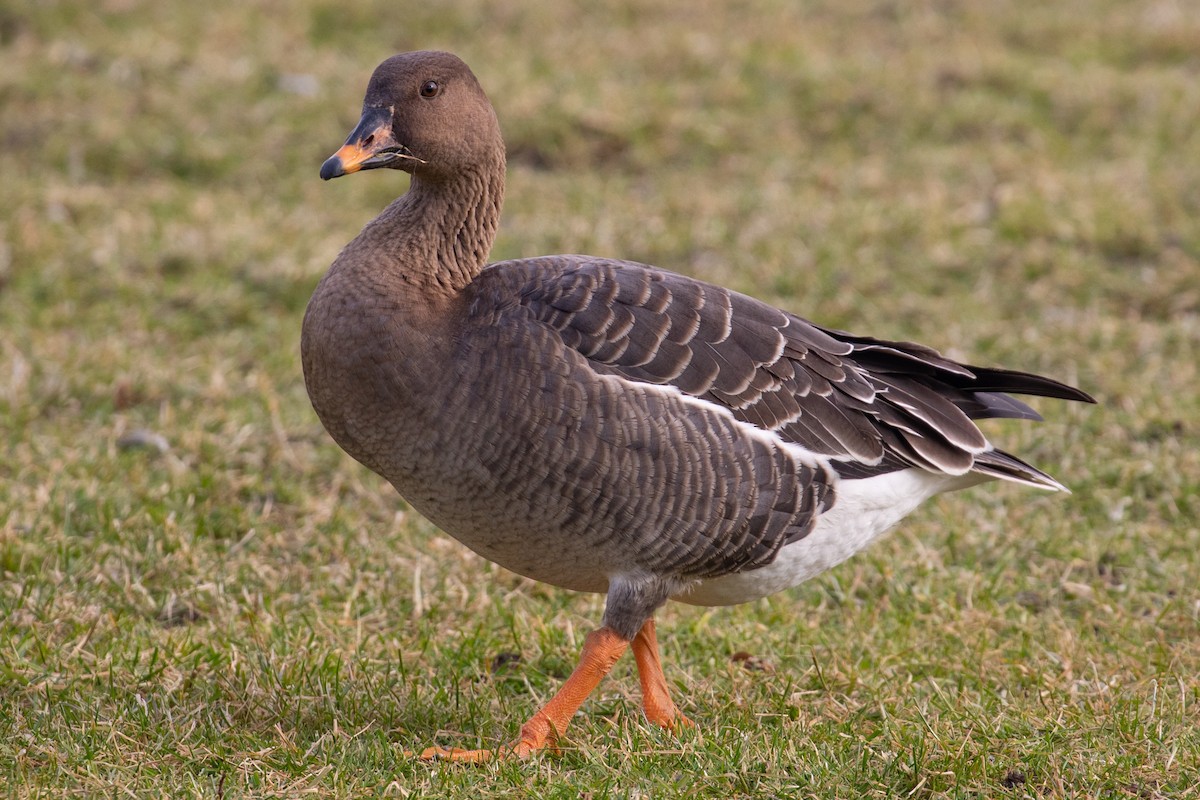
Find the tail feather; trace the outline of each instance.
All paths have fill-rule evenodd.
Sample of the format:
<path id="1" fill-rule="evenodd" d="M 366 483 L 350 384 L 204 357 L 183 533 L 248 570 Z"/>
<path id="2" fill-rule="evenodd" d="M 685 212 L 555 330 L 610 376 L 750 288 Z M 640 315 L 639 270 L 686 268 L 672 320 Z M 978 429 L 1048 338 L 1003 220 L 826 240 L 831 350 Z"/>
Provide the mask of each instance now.
<path id="1" fill-rule="evenodd" d="M 935 416 L 928 410 L 938 404 L 929 397 L 951 404 L 970 420 L 1005 418 L 1040 421 L 1042 415 L 1014 395 L 1038 396 L 1089 403 L 1097 401 L 1084 391 L 1051 378 L 1027 372 L 958 363 L 923 345 L 858 336 L 829 329 L 821 329 L 832 337 L 851 345 L 853 361 L 872 377 L 880 391 L 879 406 L 898 409 L 894 419 L 880 417 L 878 428 L 904 433 L 906 443 L 911 437 L 903 432 L 929 431 L 911 426 L 917 407 L 923 410 L 922 420 L 947 419 L 953 415 Z M 1047 474 L 1011 454 L 998 450 L 965 448 L 971 458 L 970 472 L 1050 490 L 1067 491 L 1066 487 Z M 834 460 L 835 469 L 847 479 L 862 479 L 912 466 L 930 470 L 930 458 L 913 457 L 910 451 L 885 444 L 883 458 L 869 464 L 847 460 Z M 934 424 L 926 426 L 946 444 L 962 447 L 963 439 L 949 440 L 946 426 Z M 942 467 L 934 460 L 932 469 Z"/>
<path id="2" fill-rule="evenodd" d="M 951 400 L 971 419 L 997 419 L 1001 418 L 1040 421 L 1044 418 L 1026 403 L 1002 392 L 973 390 L 965 393 L 964 397 Z"/>
<path id="3" fill-rule="evenodd" d="M 973 472 L 1038 488 L 1069 493 L 1069 489 L 1051 476 L 1011 454 L 994 448 L 976 456 Z"/>
<path id="4" fill-rule="evenodd" d="M 974 375 L 974 379 L 966 382 L 961 386 L 976 392 L 1000 392 L 1047 397 L 1091 403 L 1097 402 L 1091 395 L 1077 388 L 1050 378 L 1032 373 L 996 368 L 988 368 L 969 366 L 968 368 Z"/>

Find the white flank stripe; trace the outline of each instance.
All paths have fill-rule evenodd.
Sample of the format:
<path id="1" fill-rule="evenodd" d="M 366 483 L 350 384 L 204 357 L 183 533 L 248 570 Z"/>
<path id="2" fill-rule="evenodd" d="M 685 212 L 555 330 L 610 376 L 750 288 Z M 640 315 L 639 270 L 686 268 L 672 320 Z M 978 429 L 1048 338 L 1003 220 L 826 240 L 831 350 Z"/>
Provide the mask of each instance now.
<path id="1" fill-rule="evenodd" d="M 597 374 L 596 377 L 601 380 L 618 382 L 621 386 L 621 392 L 644 391 L 674 398 L 681 402 L 724 417 L 741 433 L 750 438 L 757 439 L 786 452 L 797 462 L 810 468 L 826 470 L 831 483 L 836 478 L 836 473 L 832 468 L 828 457 L 809 450 L 798 444 L 786 441 L 776 433 L 736 418 L 730 409 L 702 398 L 690 396 L 671 384 L 655 384 L 629 380 L 618 375 L 604 374 Z"/>

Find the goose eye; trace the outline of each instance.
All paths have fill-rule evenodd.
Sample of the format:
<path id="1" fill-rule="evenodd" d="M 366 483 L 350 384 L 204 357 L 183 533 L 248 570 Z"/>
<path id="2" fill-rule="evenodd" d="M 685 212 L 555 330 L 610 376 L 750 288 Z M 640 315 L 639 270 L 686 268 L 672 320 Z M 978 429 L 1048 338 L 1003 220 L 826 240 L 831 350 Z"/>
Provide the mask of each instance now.
<path id="1" fill-rule="evenodd" d="M 429 80 L 424 82 L 420 88 L 420 95 L 425 98 L 431 98 L 436 96 L 440 91 L 440 85 L 435 81 Z"/>

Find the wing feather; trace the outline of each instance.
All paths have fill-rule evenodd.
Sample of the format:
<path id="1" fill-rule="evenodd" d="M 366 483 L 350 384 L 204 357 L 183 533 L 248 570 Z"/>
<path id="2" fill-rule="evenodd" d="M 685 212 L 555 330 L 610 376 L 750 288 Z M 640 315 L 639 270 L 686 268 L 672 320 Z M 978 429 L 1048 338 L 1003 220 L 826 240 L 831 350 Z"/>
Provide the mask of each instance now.
<path id="1" fill-rule="evenodd" d="M 734 417 L 845 466 L 844 476 L 865 477 L 909 466 L 956 475 L 972 470 L 981 454 L 994 451 L 972 420 L 991 417 L 1038 418 L 1031 408 L 1006 394 L 1012 392 L 1091 401 L 1085 393 L 1047 378 L 1014 371 L 972 367 L 952 361 L 926 346 L 859 336 L 823 328 L 757 300 L 714 285 L 639 264 L 579 256 L 558 256 L 494 264 L 475 281 L 494 297 L 512 299 L 535 320 L 558 332 L 563 345 L 584 355 L 595 370 L 637 382 L 668 386 L 728 410 Z M 1019 471 L 1016 467 L 993 456 L 979 467 L 1004 478 Z M 1049 485 L 1051 480 L 1030 467 L 1018 479 Z M 766 507 L 756 510 L 756 519 L 769 517 Z"/>

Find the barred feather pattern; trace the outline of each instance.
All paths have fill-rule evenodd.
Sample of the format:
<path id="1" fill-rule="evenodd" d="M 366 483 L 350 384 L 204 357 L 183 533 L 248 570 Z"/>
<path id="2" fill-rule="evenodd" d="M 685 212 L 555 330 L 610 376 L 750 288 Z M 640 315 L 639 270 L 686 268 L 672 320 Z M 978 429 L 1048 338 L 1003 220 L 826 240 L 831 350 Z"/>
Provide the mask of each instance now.
<path id="1" fill-rule="evenodd" d="M 768 435 L 758 435 L 730 414 L 674 390 L 600 371 L 579 352 L 563 347 L 559 332 L 536 323 L 528 306 L 478 301 L 458 347 L 463 380 L 472 382 L 477 391 L 461 399 L 467 404 L 480 394 L 496 409 L 510 409 L 510 413 L 477 415 L 473 423 L 474 457 L 487 474 L 505 476 L 489 486 L 497 508 L 507 508 L 510 516 L 527 520 L 554 513 L 538 526 L 582 541 L 617 573 L 645 571 L 690 580 L 755 569 L 772 562 L 781 547 L 808 534 L 819 514 L 832 505 L 834 476 L 818 459 L 798 457 Z M 451 405 L 448 414 L 468 417 Z M 501 293 L 489 297 L 520 297 Z"/>
<path id="2" fill-rule="evenodd" d="M 596 371 L 647 384 L 669 385 L 686 394 L 729 410 L 736 418 L 827 458 L 844 478 L 861 478 L 909 467 L 953 475 L 977 471 L 1059 489 L 1053 478 L 1009 455 L 991 457 L 992 448 L 973 420 L 991 417 L 1039 418 L 1035 411 L 1003 391 L 1085 400 L 1088 395 L 1056 381 L 1027 373 L 974 367 L 957 363 L 922 345 L 856 336 L 821 327 L 755 299 L 712 284 L 635 263 L 581 256 L 554 256 L 493 264 L 478 277 L 479 296 L 506 297 L 559 334 L 564 344 L 583 355 Z"/>

